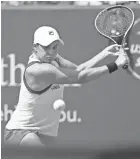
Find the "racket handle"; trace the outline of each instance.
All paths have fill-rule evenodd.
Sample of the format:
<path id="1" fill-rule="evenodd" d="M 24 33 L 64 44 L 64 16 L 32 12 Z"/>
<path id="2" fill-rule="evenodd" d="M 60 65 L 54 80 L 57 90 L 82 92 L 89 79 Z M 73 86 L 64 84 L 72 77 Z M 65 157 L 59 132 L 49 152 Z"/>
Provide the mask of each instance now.
<path id="1" fill-rule="evenodd" d="M 127 64 L 123 65 L 122 69 L 123 68 L 124 69 L 128 69 L 128 65 Z"/>

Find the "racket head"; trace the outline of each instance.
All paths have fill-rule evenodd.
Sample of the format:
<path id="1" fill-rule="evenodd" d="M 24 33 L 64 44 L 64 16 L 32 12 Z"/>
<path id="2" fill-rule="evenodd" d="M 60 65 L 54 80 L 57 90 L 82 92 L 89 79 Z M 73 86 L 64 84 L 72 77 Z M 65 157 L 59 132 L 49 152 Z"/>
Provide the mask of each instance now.
<path id="1" fill-rule="evenodd" d="M 100 12 L 96 17 L 94 22 L 96 23 L 94 24 L 98 32 L 102 35 L 109 39 L 115 43 L 121 44 L 123 43 L 124 45 L 125 41 L 125 38 L 128 32 L 131 28 L 133 26 L 134 20 L 134 15 L 133 11 L 129 8 L 125 6 L 119 5 L 115 5 L 117 6 L 112 6 L 105 9 Z"/>

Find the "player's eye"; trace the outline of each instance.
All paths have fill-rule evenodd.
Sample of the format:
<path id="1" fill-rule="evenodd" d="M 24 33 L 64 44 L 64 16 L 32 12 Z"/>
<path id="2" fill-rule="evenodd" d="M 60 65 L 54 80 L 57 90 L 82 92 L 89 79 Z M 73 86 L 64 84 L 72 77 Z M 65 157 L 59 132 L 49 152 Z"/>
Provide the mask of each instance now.
<path id="1" fill-rule="evenodd" d="M 56 49 L 57 47 L 57 45 L 53 46 L 53 49 Z"/>

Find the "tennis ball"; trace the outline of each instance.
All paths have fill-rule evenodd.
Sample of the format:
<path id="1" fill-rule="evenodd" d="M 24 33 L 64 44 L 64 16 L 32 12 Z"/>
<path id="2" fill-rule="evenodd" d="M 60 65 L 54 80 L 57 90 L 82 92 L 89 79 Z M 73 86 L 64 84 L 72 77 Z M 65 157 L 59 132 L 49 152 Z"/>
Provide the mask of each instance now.
<path id="1" fill-rule="evenodd" d="M 53 104 L 53 109 L 56 110 L 60 110 L 61 111 L 65 109 L 65 102 L 61 99 L 56 100 Z"/>

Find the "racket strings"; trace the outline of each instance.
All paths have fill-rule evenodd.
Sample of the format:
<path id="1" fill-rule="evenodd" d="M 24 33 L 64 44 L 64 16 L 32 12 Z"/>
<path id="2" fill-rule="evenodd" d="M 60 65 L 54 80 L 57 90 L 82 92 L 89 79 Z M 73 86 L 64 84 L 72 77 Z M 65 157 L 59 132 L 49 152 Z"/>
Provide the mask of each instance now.
<path id="1" fill-rule="evenodd" d="M 113 37 L 120 36 L 122 35 L 127 31 L 133 20 L 133 16 L 131 12 L 131 11 L 126 8 L 115 8 L 108 10 L 104 12 L 101 13 L 103 14 L 100 14 L 96 21 L 96 26 L 98 27 L 99 31 L 108 36 Z"/>

